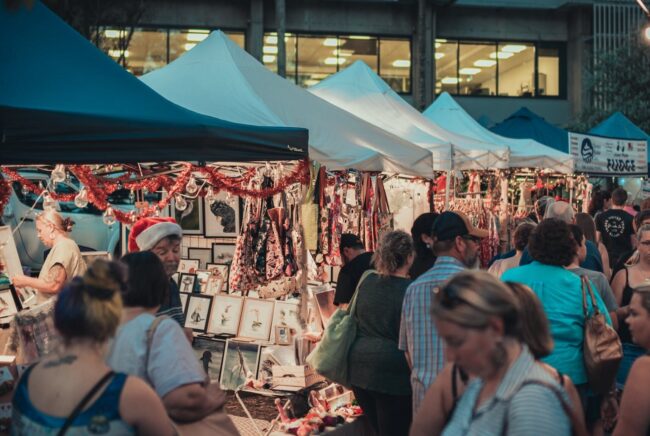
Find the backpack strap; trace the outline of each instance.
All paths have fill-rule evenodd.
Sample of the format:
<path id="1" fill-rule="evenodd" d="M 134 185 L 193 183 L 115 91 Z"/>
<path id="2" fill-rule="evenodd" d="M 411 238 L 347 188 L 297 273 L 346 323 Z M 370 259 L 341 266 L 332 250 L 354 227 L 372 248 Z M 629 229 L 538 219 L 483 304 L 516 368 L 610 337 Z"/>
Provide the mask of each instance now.
<path id="1" fill-rule="evenodd" d="M 145 364 L 145 375 L 150 385 L 152 384 L 148 374 L 149 360 L 152 346 L 155 333 L 160 323 L 166 319 L 169 319 L 169 317 L 165 315 L 161 315 L 156 317 L 153 321 L 149 327 L 146 332 L 146 341 Z"/>
<path id="2" fill-rule="evenodd" d="M 87 393 L 77 405 L 68 417 L 61 428 L 57 434 L 57 436 L 63 436 L 67 431 L 78 416 L 90 401 L 104 385 L 106 385 L 116 374 L 111 370 L 102 377 Z"/>
<path id="3" fill-rule="evenodd" d="M 355 291 L 348 308 L 348 313 L 354 316 L 356 307 L 356 302 L 359 291 L 361 285 L 367 277 L 373 274 L 377 274 L 377 271 L 373 269 L 369 269 L 364 272 L 359 281 L 356 287 Z"/>

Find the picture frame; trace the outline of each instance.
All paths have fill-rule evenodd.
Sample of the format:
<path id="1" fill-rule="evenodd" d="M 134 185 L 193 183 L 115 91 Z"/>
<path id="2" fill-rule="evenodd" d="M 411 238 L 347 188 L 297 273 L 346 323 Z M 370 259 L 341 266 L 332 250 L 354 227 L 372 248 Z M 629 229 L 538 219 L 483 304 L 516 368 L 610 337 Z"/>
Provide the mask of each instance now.
<path id="1" fill-rule="evenodd" d="M 209 248 L 204 248 L 188 247 L 188 258 L 193 259 L 199 260 L 199 265 L 197 269 L 201 269 L 206 270 L 207 268 L 207 264 L 212 263 L 212 250 Z"/>
<path id="2" fill-rule="evenodd" d="M 331 317 L 337 308 L 334 304 L 334 297 L 336 292 L 333 288 L 325 291 L 319 292 L 314 295 L 317 303 L 319 312 L 322 322 L 324 328 L 327 326 Z"/>
<path id="3" fill-rule="evenodd" d="M 22 310 L 22 305 L 20 299 L 14 285 L 10 285 L 0 290 L 0 318 L 10 317 Z"/>
<path id="4" fill-rule="evenodd" d="M 237 335 L 241 337 L 266 341 L 269 340 L 272 322 L 274 306 L 275 301 L 271 300 L 249 298 L 245 298 L 239 327 Z"/>
<path id="5" fill-rule="evenodd" d="M 183 313 L 185 313 L 187 308 L 187 304 L 191 293 L 185 292 L 179 292 L 181 303 Z"/>
<path id="6" fill-rule="evenodd" d="M 234 296 L 224 295 L 215 295 L 213 298 L 213 303 L 208 326 L 207 333 L 214 334 L 230 334 L 235 335 L 237 334 L 244 302 L 243 298 Z"/>
<path id="7" fill-rule="evenodd" d="M 22 275 L 23 273 L 22 265 L 20 260 L 13 236 L 11 226 L 0 226 L 0 255 L 3 257 L 6 264 L 6 271 L 10 278 L 18 275 Z"/>
<path id="8" fill-rule="evenodd" d="M 181 211 L 176 209 L 175 200 L 171 201 L 173 216 L 183 230 L 183 235 L 204 235 L 203 197 L 198 197 L 194 198 L 185 198 L 188 207 Z"/>
<path id="9" fill-rule="evenodd" d="M 207 294 L 206 289 L 207 291 L 208 282 L 211 273 L 209 271 L 205 270 L 199 270 L 196 272 L 197 278 L 198 288 L 198 292 L 202 294 Z"/>
<path id="10" fill-rule="evenodd" d="M 292 342 L 293 336 L 291 332 L 291 328 L 287 326 L 280 326 L 276 325 L 274 328 L 275 344 L 280 345 L 290 345 Z"/>
<path id="11" fill-rule="evenodd" d="M 201 337 L 194 337 L 192 345 L 193 350 L 203 369 L 210 380 L 218 382 L 220 377 L 226 346 L 226 341 L 217 339 Z"/>
<path id="12" fill-rule="evenodd" d="M 195 273 L 195 271 L 199 269 L 200 260 L 198 259 L 181 259 L 179 264 L 178 271 L 180 273 Z"/>
<path id="13" fill-rule="evenodd" d="M 171 280 L 173 280 L 176 285 L 179 285 L 180 273 L 181 272 L 177 272 L 171 275 Z"/>
<path id="14" fill-rule="evenodd" d="M 331 269 L 331 282 L 335 284 L 338 282 L 338 279 L 341 268 L 340 266 L 332 266 Z"/>
<path id="15" fill-rule="evenodd" d="M 212 245 L 212 257 L 213 263 L 222 265 L 225 264 L 230 265 L 233 259 L 236 245 L 232 244 L 214 243 Z"/>
<path id="16" fill-rule="evenodd" d="M 220 378 L 220 383 L 223 390 L 235 390 L 246 382 L 247 378 L 251 377 L 253 378 L 257 377 L 257 371 L 261 345 L 255 343 L 232 340 L 227 340 Z"/>
<path id="17" fill-rule="evenodd" d="M 274 311 L 272 325 L 274 326 L 271 332 L 270 342 L 276 343 L 275 336 L 276 331 L 275 327 L 280 326 L 288 327 L 293 330 L 295 335 L 299 335 L 303 330 L 299 316 L 299 300 L 279 301 L 275 301 Z"/>
<path id="18" fill-rule="evenodd" d="M 211 272 L 211 278 L 210 280 L 214 282 L 213 286 L 217 288 L 213 293 L 228 292 L 229 282 L 228 284 L 229 278 L 230 265 L 226 264 L 219 264 L 209 263 L 206 269 Z M 221 279 L 221 284 L 219 287 L 218 282 Z M 210 293 L 210 291 L 207 292 Z"/>
<path id="19" fill-rule="evenodd" d="M 240 197 L 229 195 L 226 191 L 221 191 L 217 193 L 215 201 L 209 204 L 205 200 L 204 217 L 205 237 L 234 238 L 238 236 L 241 227 L 240 208 Z"/>
<path id="20" fill-rule="evenodd" d="M 179 292 L 192 293 L 197 279 L 197 275 L 188 273 L 180 273 L 179 282 Z"/>
<path id="21" fill-rule="evenodd" d="M 184 327 L 189 328 L 197 332 L 205 332 L 207 327 L 212 303 L 212 297 L 199 294 L 191 294 L 188 296 L 187 309 L 185 312 L 186 318 Z"/>

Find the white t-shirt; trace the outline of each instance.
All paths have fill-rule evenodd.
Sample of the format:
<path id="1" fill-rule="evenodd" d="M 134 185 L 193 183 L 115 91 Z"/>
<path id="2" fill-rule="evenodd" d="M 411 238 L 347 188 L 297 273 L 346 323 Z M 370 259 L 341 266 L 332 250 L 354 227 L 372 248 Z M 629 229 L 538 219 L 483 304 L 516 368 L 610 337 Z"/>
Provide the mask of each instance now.
<path id="1" fill-rule="evenodd" d="M 145 375 L 146 337 L 147 330 L 155 319 L 153 315 L 145 313 L 136 317 L 119 327 L 110 349 L 107 359 L 107 364 L 115 371 L 137 376 L 148 382 L 161 398 L 174 389 L 188 384 L 201 383 L 206 380 L 206 375 L 194 353 L 190 344 L 178 323 L 170 318 L 162 320 L 156 329 L 153 339 L 149 358 L 148 373 Z"/>

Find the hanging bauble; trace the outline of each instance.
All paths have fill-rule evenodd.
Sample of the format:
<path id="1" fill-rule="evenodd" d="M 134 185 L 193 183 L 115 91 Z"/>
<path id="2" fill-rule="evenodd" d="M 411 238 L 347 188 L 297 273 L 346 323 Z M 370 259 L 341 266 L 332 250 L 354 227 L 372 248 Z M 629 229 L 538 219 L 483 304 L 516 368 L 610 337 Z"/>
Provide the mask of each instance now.
<path id="1" fill-rule="evenodd" d="M 46 191 L 43 195 L 43 210 L 47 211 L 48 210 L 56 210 L 57 206 L 57 202 L 52 197 L 48 191 Z"/>
<path id="2" fill-rule="evenodd" d="M 209 186 L 207 189 L 206 195 L 205 197 L 208 204 L 209 206 L 217 200 L 217 197 L 212 186 Z"/>
<path id="3" fill-rule="evenodd" d="M 61 164 L 57 164 L 51 174 L 51 180 L 56 183 L 60 183 L 64 181 L 65 181 L 66 177 L 65 166 Z"/>
<path id="4" fill-rule="evenodd" d="M 116 223 L 116 218 L 113 209 L 109 205 L 103 215 L 103 221 L 107 226 L 111 226 Z"/>
<path id="5" fill-rule="evenodd" d="M 22 185 L 21 188 L 21 193 L 23 197 L 26 197 L 29 193 L 30 192 L 27 186 L 28 185 Z"/>
<path id="6" fill-rule="evenodd" d="M 194 176 L 191 176 L 185 188 L 187 193 L 191 195 L 194 195 L 198 190 L 198 186 L 196 180 Z"/>
<path id="7" fill-rule="evenodd" d="M 133 189 L 131 189 L 129 195 L 129 200 L 132 204 L 135 200 L 135 193 Z"/>
<path id="8" fill-rule="evenodd" d="M 176 210 L 180 211 L 184 211 L 187 207 L 188 205 L 185 199 L 182 194 L 178 193 L 177 193 L 174 198 L 174 205 Z"/>
<path id="9" fill-rule="evenodd" d="M 88 196 L 86 188 L 84 187 L 75 197 L 74 201 L 75 205 L 79 208 L 85 208 L 88 204 Z"/>

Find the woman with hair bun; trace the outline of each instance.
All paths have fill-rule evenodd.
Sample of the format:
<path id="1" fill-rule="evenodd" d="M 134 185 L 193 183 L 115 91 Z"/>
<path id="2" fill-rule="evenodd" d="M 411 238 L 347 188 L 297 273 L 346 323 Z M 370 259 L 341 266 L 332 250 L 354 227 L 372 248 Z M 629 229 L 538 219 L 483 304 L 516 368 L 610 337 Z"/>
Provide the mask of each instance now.
<path id="1" fill-rule="evenodd" d="M 373 261 L 376 271 L 370 273 L 358 284 L 354 313 L 358 324 L 357 337 L 350 350 L 349 359 L 349 374 L 354 394 L 373 428 L 378 435 L 407 435 L 412 417 L 412 406 L 410 376 L 410 370 L 404 353 L 398 349 L 398 343 L 402 305 L 405 292 L 410 283 L 409 272 L 415 257 L 413 239 L 404 231 L 393 231 L 384 235 L 379 246 L 373 255 Z"/>
<path id="2" fill-rule="evenodd" d="M 43 434 L 64 434 L 71 435 L 92 434 L 115 435 L 139 434 L 150 435 L 173 435 L 174 430 L 161 401 L 153 390 L 143 380 L 112 371 L 104 362 L 107 341 L 112 338 L 120 322 L 122 311 L 121 291 L 127 286 L 124 268 L 115 262 L 97 260 L 82 277 L 76 277 L 63 288 L 54 306 L 54 323 L 63 340 L 61 349 L 28 368 L 18 382 L 13 399 L 12 435 Z"/>
<path id="3" fill-rule="evenodd" d="M 19 275 L 12 278 L 13 285 L 19 288 L 28 287 L 38 290 L 36 303 L 41 303 L 55 295 L 62 289 L 63 285 L 74 277 L 83 275 L 86 269 L 86 265 L 78 246 L 68 235 L 75 223 L 69 218 L 63 218 L 57 211 L 50 209 L 38 215 L 35 223 L 38 237 L 47 248 L 51 248 L 37 278 Z"/>

